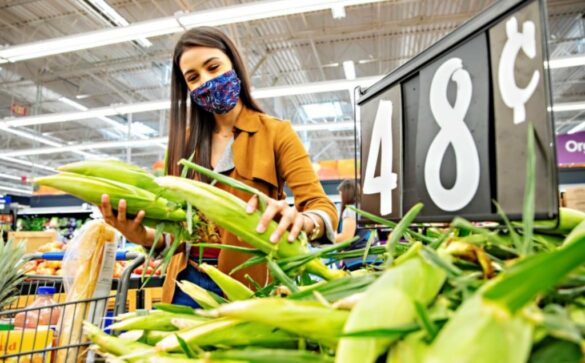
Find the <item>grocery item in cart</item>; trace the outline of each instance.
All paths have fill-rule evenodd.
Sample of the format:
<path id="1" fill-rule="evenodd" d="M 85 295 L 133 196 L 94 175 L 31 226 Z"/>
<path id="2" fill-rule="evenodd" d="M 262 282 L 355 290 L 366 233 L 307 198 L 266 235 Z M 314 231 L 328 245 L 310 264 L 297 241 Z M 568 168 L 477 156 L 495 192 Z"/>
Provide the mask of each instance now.
<path id="1" fill-rule="evenodd" d="M 54 287 L 48 286 L 43 286 L 38 288 L 37 293 L 37 297 L 28 308 L 33 309 L 29 311 L 25 310 L 17 314 L 14 319 L 14 326 L 20 328 L 35 328 L 40 325 L 55 325 L 58 323 L 61 313 L 61 308 L 54 305 L 58 304 L 53 300 L 53 296 L 56 292 Z"/>
<path id="2" fill-rule="evenodd" d="M 98 319 L 103 316 L 106 304 L 95 302 L 90 303 L 82 301 L 95 298 L 107 297 L 110 292 L 115 260 L 116 244 L 116 231 L 102 220 L 98 220 L 87 223 L 80 232 L 69 244 L 63 263 L 63 281 L 67 295 L 66 302 L 76 303 L 65 306 L 59 325 L 60 330 L 58 346 L 62 347 L 82 343 L 82 321 L 89 320 L 98 323 Z M 80 348 L 58 350 L 56 362 L 61 363 L 65 362 L 70 363 L 76 363 Z"/>

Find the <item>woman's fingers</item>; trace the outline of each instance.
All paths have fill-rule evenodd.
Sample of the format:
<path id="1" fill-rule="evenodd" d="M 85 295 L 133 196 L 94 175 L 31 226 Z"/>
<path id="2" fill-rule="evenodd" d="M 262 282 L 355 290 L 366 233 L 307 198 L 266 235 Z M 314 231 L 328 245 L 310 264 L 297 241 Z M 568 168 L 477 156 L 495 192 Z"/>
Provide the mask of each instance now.
<path id="1" fill-rule="evenodd" d="M 125 224 L 127 219 L 126 216 L 126 202 L 124 199 L 120 199 L 119 204 L 118 202 L 117 217 L 117 221 L 121 224 Z"/>
<path id="2" fill-rule="evenodd" d="M 140 227 L 145 216 L 145 211 L 141 210 L 140 210 L 136 216 L 132 223 L 135 229 Z"/>
<path id="3" fill-rule="evenodd" d="M 257 209 L 258 201 L 258 197 L 255 195 L 249 199 L 249 200 L 247 204 L 246 211 L 248 214 L 252 213 Z"/>
<path id="4" fill-rule="evenodd" d="M 293 242 L 298 236 L 302 230 L 304 225 L 305 219 L 305 218 L 302 214 L 298 213 L 296 217 L 292 228 L 289 234 L 288 241 L 289 242 Z"/>
<path id="5" fill-rule="evenodd" d="M 114 222 L 115 220 L 108 195 L 107 194 L 103 194 L 101 199 L 101 203 L 100 210 L 106 222 L 110 223 L 110 224 Z"/>
<path id="6" fill-rule="evenodd" d="M 274 200 L 270 200 L 258 224 L 256 229 L 258 233 L 262 233 L 266 230 L 267 226 L 271 220 L 273 220 L 277 213 L 282 210 L 282 204 L 279 202 Z"/>
<path id="7" fill-rule="evenodd" d="M 287 209 L 283 212 L 279 223 L 276 229 L 270 237 L 270 241 L 274 243 L 278 242 L 283 234 L 294 222 L 297 214 L 296 210 L 287 206 Z"/>

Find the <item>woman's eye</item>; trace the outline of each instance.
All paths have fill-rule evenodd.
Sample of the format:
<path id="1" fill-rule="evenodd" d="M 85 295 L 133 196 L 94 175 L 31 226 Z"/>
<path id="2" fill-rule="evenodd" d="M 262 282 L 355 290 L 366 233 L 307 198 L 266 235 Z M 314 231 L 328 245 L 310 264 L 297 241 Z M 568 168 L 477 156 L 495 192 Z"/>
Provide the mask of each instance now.
<path id="1" fill-rule="evenodd" d="M 219 67 L 219 65 L 211 65 L 209 68 L 210 71 L 213 71 L 218 69 Z"/>
<path id="2" fill-rule="evenodd" d="M 198 76 L 192 76 L 188 78 L 188 80 L 189 82 L 193 82 L 197 80 L 198 78 Z"/>

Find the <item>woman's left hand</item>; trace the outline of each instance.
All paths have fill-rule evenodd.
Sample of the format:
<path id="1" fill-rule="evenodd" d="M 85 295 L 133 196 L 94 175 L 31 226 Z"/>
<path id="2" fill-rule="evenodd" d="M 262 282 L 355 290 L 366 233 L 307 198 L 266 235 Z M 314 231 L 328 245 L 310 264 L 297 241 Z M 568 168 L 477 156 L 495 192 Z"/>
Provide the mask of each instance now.
<path id="1" fill-rule="evenodd" d="M 284 232 L 290 228 L 288 239 L 289 242 L 293 242 L 302 231 L 306 217 L 305 217 L 293 207 L 289 206 L 286 200 L 277 200 L 270 198 L 266 198 L 266 208 L 257 226 L 257 232 L 262 233 L 265 231 L 268 225 L 277 215 L 281 216 L 280 221 L 277 228 L 270 237 L 271 242 L 276 243 L 279 241 Z M 246 210 L 247 213 L 253 213 L 258 207 L 258 196 L 253 196 L 248 202 Z"/>

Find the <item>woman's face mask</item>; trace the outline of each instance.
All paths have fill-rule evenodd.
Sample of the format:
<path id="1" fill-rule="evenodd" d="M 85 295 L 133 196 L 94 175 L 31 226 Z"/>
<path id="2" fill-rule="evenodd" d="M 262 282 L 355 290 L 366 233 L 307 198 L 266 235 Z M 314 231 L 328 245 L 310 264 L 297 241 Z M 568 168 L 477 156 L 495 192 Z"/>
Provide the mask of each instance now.
<path id="1" fill-rule="evenodd" d="M 234 70 L 231 70 L 219 76 L 206 82 L 197 88 L 192 90 L 190 94 L 192 101 L 208 112 L 216 114 L 225 114 L 235 107 L 239 98 L 241 87 L 241 82 Z"/>

